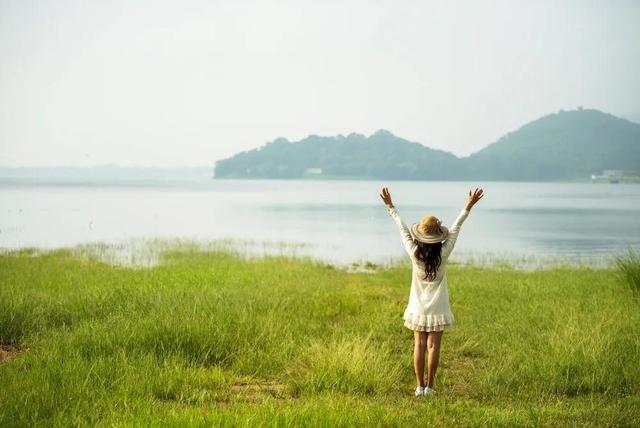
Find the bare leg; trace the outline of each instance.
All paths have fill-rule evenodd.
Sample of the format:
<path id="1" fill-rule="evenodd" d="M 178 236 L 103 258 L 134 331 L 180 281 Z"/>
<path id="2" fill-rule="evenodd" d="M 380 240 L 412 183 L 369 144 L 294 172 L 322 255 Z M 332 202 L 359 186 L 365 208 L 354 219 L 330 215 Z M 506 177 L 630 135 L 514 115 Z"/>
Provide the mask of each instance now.
<path id="1" fill-rule="evenodd" d="M 414 366 L 416 377 L 416 381 L 418 386 L 425 386 L 424 378 L 425 366 L 425 353 L 427 346 L 428 332 L 414 331 L 414 337 L 415 341 L 414 350 Z"/>
<path id="2" fill-rule="evenodd" d="M 428 379 L 427 386 L 431 388 L 433 387 L 433 383 L 438 365 L 439 361 L 441 338 L 444 331 L 436 331 L 428 333 Z"/>

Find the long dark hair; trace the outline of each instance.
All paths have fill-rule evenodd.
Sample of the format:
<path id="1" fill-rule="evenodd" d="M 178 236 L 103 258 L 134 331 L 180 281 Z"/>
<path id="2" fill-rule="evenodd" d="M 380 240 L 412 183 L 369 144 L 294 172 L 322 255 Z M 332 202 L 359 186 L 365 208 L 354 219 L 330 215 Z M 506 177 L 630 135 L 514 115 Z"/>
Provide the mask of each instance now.
<path id="1" fill-rule="evenodd" d="M 430 281 L 436 280 L 437 270 L 441 262 L 441 254 L 442 244 L 441 242 L 429 244 L 417 241 L 416 257 L 425 265 L 425 280 Z"/>

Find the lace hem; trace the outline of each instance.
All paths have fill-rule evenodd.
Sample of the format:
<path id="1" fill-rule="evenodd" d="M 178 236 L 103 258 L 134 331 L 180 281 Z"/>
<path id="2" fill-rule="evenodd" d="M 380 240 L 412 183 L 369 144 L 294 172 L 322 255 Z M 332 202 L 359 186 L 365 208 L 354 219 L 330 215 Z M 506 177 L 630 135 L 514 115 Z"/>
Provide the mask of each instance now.
<path id="1" fill-rule="evenodd" d="M 416 315 L 408 314 L 404 316 L 404 326 L 415 331 L 438 331 L 451 330 L 453 326 L 454 318 L 452 314 L 422 315 Z"/>
<path id="2" fill-rule="evenodd" d="M 425 332 L 436 331 L 445 331 L 452 330 L 453 327 L 452 324 L 445 324 L 433 326 L 423 326 L 416 324 L 411 323 L 405 320 L 404 325 L 407 328 L 414 331 L 421 331 Z"/>

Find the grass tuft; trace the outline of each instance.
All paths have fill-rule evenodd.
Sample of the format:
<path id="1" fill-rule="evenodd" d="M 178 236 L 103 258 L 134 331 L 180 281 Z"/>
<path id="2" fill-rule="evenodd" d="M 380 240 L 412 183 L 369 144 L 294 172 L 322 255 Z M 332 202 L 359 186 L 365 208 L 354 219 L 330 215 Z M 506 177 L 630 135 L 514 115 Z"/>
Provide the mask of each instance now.
<path id="1" fill-rule="evenodd" d="M 629 246 L 626 251 L 616 256 L 615 260 L 617 267 L 627 284 L 634 293 L 640 294 L 640 252 Z"/>

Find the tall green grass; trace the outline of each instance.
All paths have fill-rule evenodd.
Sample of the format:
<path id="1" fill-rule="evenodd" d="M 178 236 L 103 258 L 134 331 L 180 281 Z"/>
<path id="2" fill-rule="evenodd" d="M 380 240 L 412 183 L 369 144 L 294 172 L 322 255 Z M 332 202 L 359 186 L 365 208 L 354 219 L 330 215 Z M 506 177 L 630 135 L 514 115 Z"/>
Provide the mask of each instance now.
<path id="1" fill-rule="evenodd" d="M 401 316 L 408 297 L 410 266 L 401 265 L 368 273 L 355 273 L 316 261 L 271 256 L 249 260 L 217 248 L 207 251 L 185 246 L 164 253 L 158 266 L 140 269 L 107 264 L 68 249 L 42 253 L 25 251 L 0 255 L 0 345 L 20 350 L 17 356 L 0 364 L 0 426 L 170 426 L 199 425 L 234 426 L 341 426 L 474 425 L 496 426 L 637 425 L 640 421 L 640 313 L 634 291 L 617 277 L 619 271 L 557 268 L 532 272 L 451 265 L 448 272 L 450 296 L 456 324 L 443 338 L 441 362 L 435 385 L 440 394 L 420 401 L 411 396 L 414 385 L 412 362 L 413 334 L 402 326 Z"/>
<path id="2" fill-rule="evenodd" d="M 632 291 L 638 295 L 640 295 L 640 253 L 632 247 L 626 249 L 623 253 L 617 255 L 615 259 L 617 268 Z"/>

